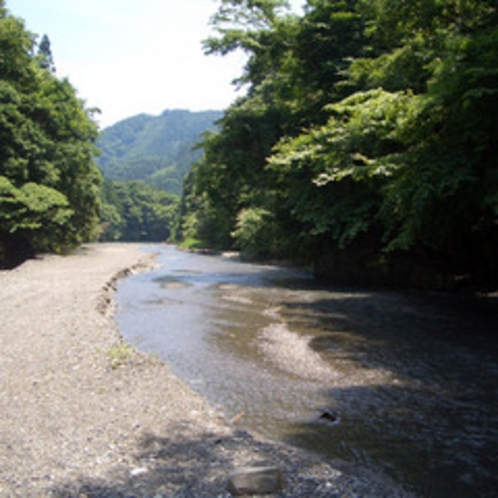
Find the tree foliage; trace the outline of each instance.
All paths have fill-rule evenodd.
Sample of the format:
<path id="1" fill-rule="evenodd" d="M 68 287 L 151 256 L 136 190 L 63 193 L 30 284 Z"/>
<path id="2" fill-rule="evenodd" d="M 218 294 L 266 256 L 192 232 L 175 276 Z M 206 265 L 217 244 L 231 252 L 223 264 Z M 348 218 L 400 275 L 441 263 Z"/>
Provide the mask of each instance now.
<path id="1" fill-rule="evenodd" d="M 110 241 L 165 241 L 172 237 L 176 227 L 178 198 L 160 189 L 155 188 L 143 182 L 137 181 L 122 182 L 105 180 L 102 190 L 103 204 L 101 222 L 101 240 Z"/>
<path id="2" fill-rule="evenodd" d="M 94 235 L 98 220 L 100 173 L 92 161 L 97 149 L 94 144 L 97 134 L 97 127 L 92 118 L 92 113 L 77 96 L 76 91 L 68 81 L 55 76 L 48 37 L 43 37 L 42 42 L 37 46 L 36 37 L 26 30 L 22 21 L 10 15 L 2 2 L 0 10 L 0 244 L 0 261 L 20 249 L 11 243 L 27 245 L 34 251 L 59 249 L 76 245 Z"/>
<path id="3" fill-rule="evenodd" d="M 225 112 L 219 131 L 204 138 L 205 154 L 193 174 L 186 196 L 203 202 L 192 202 L 183 217 L 201 219 L 204 212 L 219 220 L 217 237 L 197 237 L 205 243 L 269 248 L 273 254 L 302 258 L 304 253 L 318 267 L 329 261 L 345 261 L 347 255 L 360 254 L 365 267 L 376 267 L 378 276 L 396 280 L 399 261 L 417 262 L 412 268 L 430 270 L 433 284 L 442 274 L 446 282 L 457 276 L 492 286 L 498 279 L 498 267 L 495 255 L 498 244 L 498 175 L 496 166 L 498 127 L 498 26 L 497 5 L 493 0 L 308 0 L 301 19 L 280 10 L 284 2 L 223 0 L 213 22 L 218 36 L 206 41 L 207 52 L 223 54 L 241 48 L 250 56 L 241 81 L 247 84 L 248 92 Z M 271 229 L 262 228 L 271 220 Z"/>

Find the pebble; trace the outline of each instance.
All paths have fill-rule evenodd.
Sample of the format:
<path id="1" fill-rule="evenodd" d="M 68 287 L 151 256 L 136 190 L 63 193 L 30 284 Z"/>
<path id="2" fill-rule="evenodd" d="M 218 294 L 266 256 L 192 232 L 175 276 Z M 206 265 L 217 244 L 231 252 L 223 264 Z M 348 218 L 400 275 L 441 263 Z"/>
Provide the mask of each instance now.
<path id="1" fill-rule="evenodd" d="M 146 474 L 148 471 L 148 469 L 144 467 L 137 467 L 139 468 L 135 468 L 130 471 L 130 475 L 134 477 L 138 477 L 138 476 Z"/>

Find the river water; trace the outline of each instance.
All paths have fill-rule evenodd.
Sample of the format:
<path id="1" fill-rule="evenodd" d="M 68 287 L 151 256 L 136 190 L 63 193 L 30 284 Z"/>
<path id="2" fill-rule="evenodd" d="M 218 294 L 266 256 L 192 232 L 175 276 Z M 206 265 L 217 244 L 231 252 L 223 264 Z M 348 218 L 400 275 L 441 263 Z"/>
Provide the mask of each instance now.
<path id="1" fill-rule="evenodd" d="M 144 250 L 160 253 L 158 269 L 124 279 L 118 286 L 117 324 L 125 339 L 143 351 L 159 355 L 173 371 L 230 418 L 236 418 L 238 426 L 335 458 L 339 458 L 385 472 L 424 497 L 473 497 L 498 496 L 498 315 L 493 304 L 464 297 L 327 286 L 316 282 L 304 271 L 243 263 L 229 258 L 181 252 L 170 246 L 147 246 Z"/>

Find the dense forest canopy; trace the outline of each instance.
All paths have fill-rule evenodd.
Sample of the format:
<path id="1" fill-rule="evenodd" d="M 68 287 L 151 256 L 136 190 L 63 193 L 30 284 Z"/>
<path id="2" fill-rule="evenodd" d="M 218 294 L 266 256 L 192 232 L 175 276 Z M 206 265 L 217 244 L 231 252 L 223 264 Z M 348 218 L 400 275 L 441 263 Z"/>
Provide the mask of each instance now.
<path id="1" fill-rule="evenodd" d="M 107 241 L 138 241 L 161 242 L 174 238 L 177 221 L 178 204 L 179 200 L 177 196 L 143 182 L 131 180 L 126 182 L 105 179 L 102 188 L 101 229 L 100 240 Z"/>
<path id="2" fill-rule="evenodd" d="M 107 130 L 100 143 L 108 143 L 99 164 L 112 181 L 104 181 L 94 162 L 98 130 L 91 113 L 67 79 L 57 78 L 48 36 L 40 39 L 25 29 L 23 22 L 8 13 L 4 0 L 0 2 L 0 262 L 39 250 L 61 250 L 100 235 L 105 240 L 159 240 L 179 236 L 187 247 L 238 248 L 252 257 L 288 258 L 313 265 L 317 274 L 368 281 L 435 286 L 493 287 L 498 283 L 498 169 L 496 165 L 498 142 L 498 18 L 496 0 L 308 0 L 301 16 L 289 13 L 286 0 L 220 0 L 218 11 L 212 18 L 213 36 L 203 42 L 206 54 L 224 55 L 238 49 L 248 54 L 247 64 L 236 83 L 248 91 L 223 113 L 216 129 L 207 126 L 200 145 L 204 152 L 187 175 L 187 152 L 173 139 L 171 160 L 157 160 L 169 139 L 167 128 L 146 133 L 146 116 L 128 121 L 126 130 Z M 185 174 L 181 201 L 167 192 L 152 189 L 150 183 L 178 194 Z M 188 134 L 189 126 L 185 120 L 182 130 Z"/>
<path id="3" fill-rule="evenodd" d="M 93 160 L 97 150 L 94 144 L 99 130 L 92 118 L 92 110 L 87 108 L 67 79 L 57 79 L 48 37 L 44 36 L 38 44 L 36 36 L 26 30 L 22 21 L 10 15 L 6 8 L 4 0 L 0 0 L 0 265 L 11 264 L 36 251 L 55 251 L 74 246 L 94 236 L 99 219 L 99 189 L 101 175 Z"/>
<path id="4" fill-rule="evenodd" d="M 223 54 L 242 49 L 250 56 L 238 83 L 247 85 L 248 93 L 225 111 L 220 130 L 204 137 L 204 156 L 187 179 L 181 204 L 183 235 L 190 245 L 205 245 L 223 248 L 235 246 L 254 256 L 295 258 L 315 265 L 317 273 L 375 281 L 393 281 L 423 285 L 496 285 L 498 278 L 498 169 L 495 161 L 498 156 L 498 21 L 496 0 L 308 0 L 302 18 L 286 13 L 283 0 L 221 0 L 218 12 L 211 21 L 216 34 L 204 42 L 206 53 Z"/>

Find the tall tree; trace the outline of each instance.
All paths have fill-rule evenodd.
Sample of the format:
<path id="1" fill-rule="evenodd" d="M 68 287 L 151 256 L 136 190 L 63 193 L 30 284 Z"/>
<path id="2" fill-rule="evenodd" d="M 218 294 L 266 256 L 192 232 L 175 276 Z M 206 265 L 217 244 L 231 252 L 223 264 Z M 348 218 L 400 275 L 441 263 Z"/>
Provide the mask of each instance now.
<path id="1" fill-rule="evenodd" d="M 48 70 L 54 73 L 56 71 L 55 67 L 52 53 L 50 40 L 45 33 L 42 37 L 40 42 L 38 46 L 38 57 L 41 68 Z"/>
<path id="2" fill-rule="evenodd" d="M 68 81 L 57 79 L 51 70 L 41 67 L 39 57 L 35 55 L 36 37 L 27 31 L 22 22 L 10 15 L 3 7 L 0 11 L 0 131 L 0 178 L 1 182 L 0 209 L 0 259 L 20 251 L 19 244 L 34 250 L 56 250 L 77 244 L 92 237 L 98 223 L 100 173 L 92 161 L 96 151 L 94 144 L 98 131 L 97 126 L 92 119 L 92 113 L 76 95 L 76 91 Z"/>

